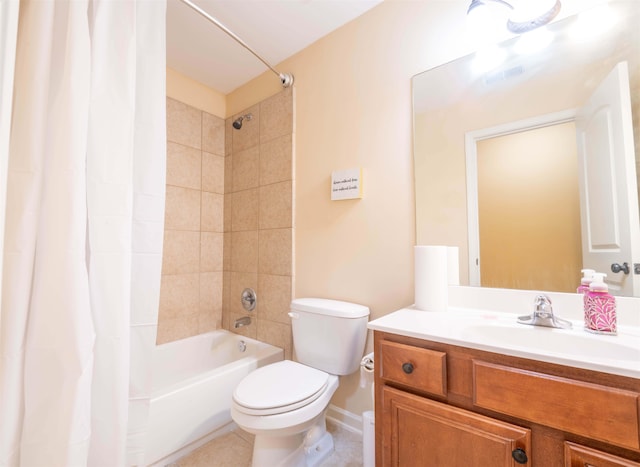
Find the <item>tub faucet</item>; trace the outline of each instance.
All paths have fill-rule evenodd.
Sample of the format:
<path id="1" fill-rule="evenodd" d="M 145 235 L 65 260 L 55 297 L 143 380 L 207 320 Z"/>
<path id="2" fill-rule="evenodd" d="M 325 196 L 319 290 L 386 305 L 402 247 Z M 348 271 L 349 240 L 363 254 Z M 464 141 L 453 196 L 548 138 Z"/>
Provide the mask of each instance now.
<path id="1" fill-rule="evenodd" d="M 234 324 L 234 328 L 239 328 L 251 324 L 251 319 L 249 316 L 245 316 L 235 320 Z"/>
<path id="2" fill-rule="evenodd" d="M 572 327 L 572 323 L 568 321 L 555 316 L 553 310 L 551 301 L 547 295 L 539 294 L 534 300 L 534 310 L 532 314 L 518 317 L 518 323 L 531 325 L 565 329 L 568 329 Z"/>

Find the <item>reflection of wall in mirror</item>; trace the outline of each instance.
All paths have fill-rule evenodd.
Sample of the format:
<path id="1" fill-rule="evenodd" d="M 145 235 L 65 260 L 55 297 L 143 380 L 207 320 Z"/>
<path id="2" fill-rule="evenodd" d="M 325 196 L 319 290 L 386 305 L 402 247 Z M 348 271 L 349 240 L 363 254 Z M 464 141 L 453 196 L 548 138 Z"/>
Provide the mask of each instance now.
<path id="1" fill-rule="evenodd" d="M 469 89 L 457 102 L 445 108 L 433 109 L 414 115 L 414 139 L 416 192 L 416 228 L 418 244 L 448 244 L 460 247 L 460 273 L 462 285 L 469 285 L 467 212 L 466 206 L 465 132 L 493 127 L 506 123 L 561 111 L 578 107 L 587 97 L 591 90 L 583 85 L 584 76 L 591 76 L 593 82 L 600 82 L 615 64 L 599 63 L 592 64 L 593 69 L 583 68 L 579 74 L 572 70 L 563 70 L 554 74 L 542 74 L 526 78 L 524 83 L 502 84 L 489 92 L 478 95 Z M 555 286 L 544 290 L 558 290 Z M 579 275 L 579 270 L 571 275 Z M 579 244 L 579 235 L 575 241 Z"/>
<path id="2" fill-rule="evenodd" d="M 481 268 L 481 285 L 487 287 L 574 292 L 582 262 L 580 235 L 580 211 L 575 123 L 568 122 L 560 124 L 482 140 L 477 143 L 478 167 L 478 200 Z"/>

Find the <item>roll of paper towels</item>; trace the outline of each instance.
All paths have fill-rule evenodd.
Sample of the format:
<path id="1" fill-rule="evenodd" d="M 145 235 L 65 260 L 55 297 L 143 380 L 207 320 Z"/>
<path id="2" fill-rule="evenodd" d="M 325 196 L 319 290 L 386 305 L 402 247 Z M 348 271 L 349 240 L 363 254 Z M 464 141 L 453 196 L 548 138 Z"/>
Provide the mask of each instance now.
<path id="1" fill-rule="evenodd" d="M 446 311 L 448 304 L 448 246 L 437 246 L 421 245 L 415 247 L 415 276 L 415 305 L 417 309 L 428 311 Z"/>
<path id="2" fill-rule="evenodd" d="M 459 248 L 457 247 L 447 246 L 447 265 L 448 285 L 460 285 L 459 272 Z"/>

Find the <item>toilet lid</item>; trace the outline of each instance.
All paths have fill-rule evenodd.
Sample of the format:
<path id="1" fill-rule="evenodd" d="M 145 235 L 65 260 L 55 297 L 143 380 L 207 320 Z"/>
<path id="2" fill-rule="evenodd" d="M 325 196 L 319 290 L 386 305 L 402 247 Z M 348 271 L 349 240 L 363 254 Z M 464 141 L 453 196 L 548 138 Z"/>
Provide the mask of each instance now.
<path id="1" fill-rule="evenodd" d="M 285 360 L 262 367 L 252 372 L 243 379 L 236 388 L 232 397 L 238 410 L 247 414 L 262 415 L 269 415 L 287 412 L 309 404 L 320 396 L 328 384 L 329 374 L 293 361 Z"/>

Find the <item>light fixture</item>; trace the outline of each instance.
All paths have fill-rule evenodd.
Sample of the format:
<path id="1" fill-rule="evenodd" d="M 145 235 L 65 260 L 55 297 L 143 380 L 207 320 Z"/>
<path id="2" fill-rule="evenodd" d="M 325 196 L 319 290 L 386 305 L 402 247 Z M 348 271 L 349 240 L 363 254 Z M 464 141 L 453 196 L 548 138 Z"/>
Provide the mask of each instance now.
<path id="1" fill-rule="evenodd" d="M 503 7 L 510 10 L 506 26 L 509 31 L 516 34 L 521 34 L 536 29 L 549 23 L 557 16 L 561 8 L 560 0 L 510 0 L 509 2 L 502 0 L 472 0 L 467 11 L 467 15 L 475 14 L 483 9 L 487 10 L 490 5 Z"/>

